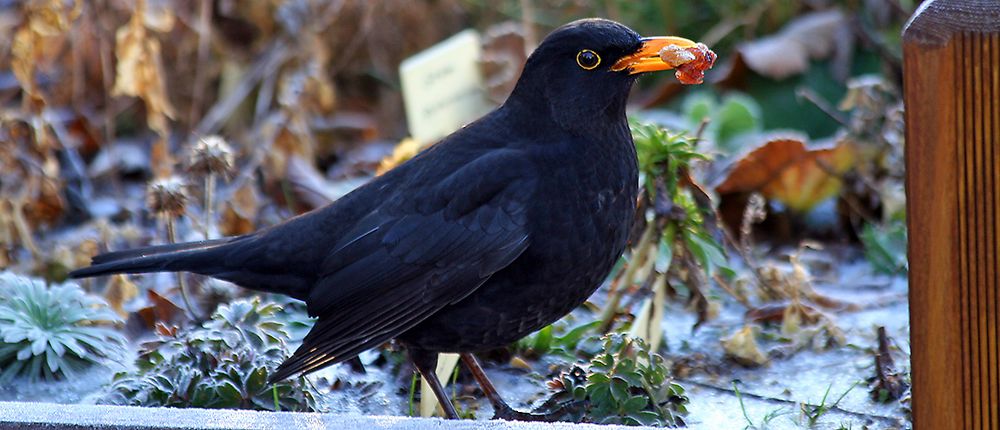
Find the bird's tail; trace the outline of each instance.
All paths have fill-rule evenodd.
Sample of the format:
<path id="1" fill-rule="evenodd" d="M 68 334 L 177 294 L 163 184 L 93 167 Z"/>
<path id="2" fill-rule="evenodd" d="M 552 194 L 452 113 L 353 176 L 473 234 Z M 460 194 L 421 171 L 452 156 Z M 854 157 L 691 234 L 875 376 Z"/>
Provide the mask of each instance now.
<path id="1" fill-rule="evenodd" d="M 69 275 L 72 278 L 81 278 L 123 273 L 130 274 L 169 271 L 187 271 L 209 275 L 214 271 L 212 254 L 219 251 L 225 245 L 239 238 L 224 238 L 222 239 L 153 246 L 105 253 L 92 257 L 91 266 L 72 271 Z"/>

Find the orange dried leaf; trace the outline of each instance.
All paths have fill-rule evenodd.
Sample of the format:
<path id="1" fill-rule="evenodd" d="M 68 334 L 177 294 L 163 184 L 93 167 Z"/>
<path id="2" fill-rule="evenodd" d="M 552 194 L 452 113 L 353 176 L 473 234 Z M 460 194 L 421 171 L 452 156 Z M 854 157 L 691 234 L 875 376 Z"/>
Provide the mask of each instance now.
<path id="1" fill-rule="evenodd" d="M 251 182 L 247 182 L 235 192 L 232 198 L 226 201 L 222 213 L 222 219 L 219 227 L 222 234 L 228 236 L 247 234 L 255 230 L 254 220 L 259 208 L 259 199 L 255 187 Z"/>
<path id="2" fill-rule="evenodd" d="M 29 96 L 40 98 L 34 80 L 34 74 L 39 65 L 51 61 L 60 55 L 65 40 L 63 37 L 71 27 L 72 22 L 80 16 L 83 4 L 77 1 L 49 0 L 29 2 L 25 7 L 26 22 L 14 35 L 11 45 L 11 68 L 15 76 Z"/>
<path id="3" fill-rule="evenodd" d="M 147 122 L 149 127 L 161 136 L 168 136 L 167 118 L 173 118 L 174 110 L 167 96 L 161 59 L 161 50 L 159 41 L 149 34 L 143 22 L 144 11 L 140 2 L 128 23 L 117 30 L 115 52 L 117 59 L 115 83 L 111 94 L 133 96 L 143 99 L 147 109 Z"/>
<path id="4" fill-rule="evenodd" d="M 165 133 L 154 142 L 150 151 L 150 167 L 153 173 L 153 178 L 165 178 L 170 176 L 173 172 L 174 158 L 171 154 Z"/>
<path id="5" fill-rule="evenodd" d="M 381 161 L 376 172 L 378 176 L 392 169 L 413 157 L 422 149 L 421 143 L 411 138 L 404 138 L 393 150 L 392 154 Z"/>
<path id="6" fill-rule="evenodd" d="M 769 360 L 768 356 L 761 348 L 756 338 L 759 330 L 756 326 L 746 325 L 744 327 L 734 332 L 730 335 L 719 340 L 727 357 L 740 364 L 747 367 L 757 367 L 766 364 Z"/>
<path id="7" fill-rule="evenodd" d="M 172 324 L 184 316 L 184 311 L 170 300 L 151 289 L 147 290 L 147 297 L 150 305 L 139 310 L 137 313 L 145 325 L 150 328 L 163 324 L 160 323 Z"/>
<path id="8" fill-rule="evenodd" d="M 72 22 L 79 17 L 82 11 L 82 3 L 78 1 L 50 0 L 42 1 L 30 2 L 28 7 L 29 23 L 29 27 L 34 32 L 44 36 L 56 36 L 61 35 L 69 29 Z"/>
<path id="9" fill-rule="evenodd" d="M 23 27 L 15 33 L 11 46 L 12 59 L 11 60 L 11 68 L 15 77 L 21 84 L 25 91 L 32 95 L 35 91 L 35 86 L 33 73 L 36 61 L 36 34 L 27 27 Z"/>
<path id="10" fill-rule="evenodd" d="M 776 139 L 768 142 L 751 152 L 736 163 L 723 183 L 715 189 L 720 195 L 736 192 L 759 192 L 768 198 L 779 201 L 793 210 L 804 212 L 809 210 L 820 202 L 840 192 L 842 182 L 840 177 L 854 166 L 856 157 L 854 147 L 845 142 L 831 148 L 815 149 L 807 149 L 803 141 L 796 139 Z"/>
<path id="11" fill-rule="evenodd" d="M 819 319 L 822 313 L 811 306 L 800 302 L 795 302 L 781 301 L 783 302 L 765 304 L 758 307 L 752 308 L 745 313 L 745 317 L 748 321 L 756 323 L 778 323 L 783 322 L 790 312 L 795 312 L 800 315 L 804 315 L 808 324 L 815 324 Z"/>
<path id="12" fill-rule="evenodd" d="M 121 316 L 126 317 L 128 313 L 124 308 L 124 303 L 129 301 L 138 296 L 138 286 L 124 275 L 113 275 L 104 292 L 104 297 L 112 309 Z"/>
<path id="13" fill-rule="evenodd" d="M 25 217 L 34 229 L 42 225 L 55 225 L 63 214 L 66 207 L 61 191 L 61 184 L 53 180 L 46 178 L 34 177 L 33 179 L 37 178 L 37 182 L 28 179 L 34 183 L 28 184 L 30 192 L 28 199 L 24 205 L 23 212 Z"/>
<path id="14" fill-rule="evenodd" d="M 162 323 L 156 323 L 154 329 L 155 333 L 161 336 L 172 337 L 176 337 L 180 327 L 174 326 L 168 326 Z"/>

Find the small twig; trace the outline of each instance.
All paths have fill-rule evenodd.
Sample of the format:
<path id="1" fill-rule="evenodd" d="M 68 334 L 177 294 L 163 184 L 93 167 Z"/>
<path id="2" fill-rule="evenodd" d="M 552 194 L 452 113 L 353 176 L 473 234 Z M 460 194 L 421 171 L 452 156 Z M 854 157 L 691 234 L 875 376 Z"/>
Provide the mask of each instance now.
<path id="1" fill-rule="evenodd" d="M 688 272 L 688 288 L 691 294 L 689 298 L 689 303 L 694 305 L 698 318 L 691 330 L 696 330 L 704 323 L 708 320 L 709 301 L 702 290 L 702 286 L 707 286 L 708 283 L 704 273 L 696 261 L 690 250 L 685 249 L 676 256 Z"/>
<path id="2" fill-rule="evenodd" d="M 197 34 L 198 38 L 195 73 L 192 90 L 193 90 L 191 106 L 189 114 L 189 124 L 195 124 L 200 114 L 200 106 L 203 100 L 206 75 L 205 69 L 208 63 L 209 46 L 211 39 L 211 29 L 210 20 L 212 5 L 212 0 L 201 0 L 199 10 Z"/>
<path id="3" fill-rule="evenodd" d="M 214 205 L 213 198 L 214 191 L 216 184 L 216 176 L 214 172 L 210 172 L 205 176 L 204 207 L 204 236 L 206 240 L 211 239 L 210 234 L 211 227 L 213 224 L 213 209 Z"/>
<path id="4" fill-rule="evenodd" d="M 33 260 L 42 261 L 42 254 L 35 242 L 30 227 L 23 214 L 23 209 L 26 203 L 26 194 L 14 199 L 9 200 L 11 212 L 11 217 L 18 235 L 23 245 L 30 250 Z"/>
<path id="5" fill-rule="evenodd" d="M 753 306 L 746 297 L 739 295 L 729 284 L 724 278 L 718 274 L 714 274 L 712 277 L 720 287 L 741 304 L 747 309 L 751 309 Z"/>
<path id="6" fill-rule="evenodd" d="M 251 132 L 248 141 L 259 142 L 252 147 L 252 155 L 246 164 L 242 166 L 223 189 L 219 190 L 219 196 L 223 201 L 227 200 L 248 182 L 254 180 L 257 170 L 271 153 L 272 148 L 278 128 L 272 125 L 284 123 L 287 116 L 283 111 L 279 110 L 274 112 L 263 120 L 257 122 L 258 126 Z"/>
<path id="7" fill-rule="evenodd" d="M 72 106 L 83 106 L 84 92 L 85 87 L 84 82 L 85 77 L 83 55 L 82 39 L 80 36 L 80 25 L 86 24 L 78 24 L 73 26 L 72 32 L 77 33 L 70 36 L 71 53 L 70 51 L 72 76 L 72 85 L 71 93 L 72 95 Z M 83 6 L 84 13 L 90 12 L 88 6 Z"/>
<path id="8" fill-rule="evenodd" d="M 190 300 L 187 292 L 186 283 L 182 272 L 176 272 L 178 283 L 181 293 L 182 299 L 189 316 L 193 320 L 197 321 L 201 319 L 199 315 L 195 310 Z M 173 217 L 165 215 L 167 234 L 168 243 L 172 244 L 176 243 L 175 229 Z"/>
<path id="9" fill-rule="evenodd" d="M 111 111 L 112 101 L 111 91 L 114 84 L 114 72 L 112 60 L 112 48 L 108 42 L 108 35 L 111 34 L 100 19 L 101 15 L 107 16 L 111 14 L 95 14 L 99 17 L 95 26 L 100 30 L 96 32 L 98 40 L 98 48 L 102 80 L 105 111 L 103 116 L 104 124 L 104 144 L 111 145 L 114 140 L 114 118 Z"/>
<path id="10" fill-rule="evenodd" d="M 884 326 L 877 327 L 878 345 L 878 349 L 874 358 L 876 375 L 870 388 L 870 393 L 873 399 L 878 402 L 900 399 L 908 387 L 904 380 L 900 377 L 891 354 L 888 337 Z"/>
<path id="11" fill-rule="evenodd" d="M 360 27 L 345 47 L 339 50 L 339 58 L 330 67 L 328 72 L 331 76 L 335 76 L 352 61 L 356 53 L 362 46 L 366 42 L 370 39 L 369 35 L 374 27 L 374 18 L 376 15 L 375 11 L 377 6 L 374 2 L 366 3 L 366 5 Z"/>
<path id="12" fill-rule="evenodd" d="M 810 102 L 834 120 L 844 127 L 849 127 L 849 121 L 827 101 L 809 87 L 800 87 L 796 89 L 796 95 Z"/>
<path id="13" fill-rule="evenodd" d="M 853 32 L 860 40 L 864 44 L 872 48 L 875 52 L 888 66 L 892 81 L 898 86 L 902 83 L 902 59 L 888 47 L 886 43 L 878 35 L 874 34 L 864 25 L 859 17 L 855 16 L 850 21 L 850 27 Z M 888 3 L 892 4 L 894 2 L 890 1 Z M 907 12 L 903 17 L 909 14 Z"/>
<path id="14" fill-rule="evenodd" d="M 262 120 L 269 111 L 273 101 L 278 78 L 277 74 L 265 76 L 258 89 L 254 110 L 254 118 L 253 120 L 255 124 L 260 124 Z"/>
<path id="15" fill-rule="evenodd" d="M 282 64 L 292 55 L 292 51 L 284 40 L 278 40 L 264 53 L 251 69 L 225 98 L 218 101 L 205 115 L 195 129 L 194 134 L 199 135 L 209 135 L 217 132 L 223 123 L 251 92 L 264 77 L 275 74 L 278 68 Z"/>
<path id="16" fill-rule="evenodd" d="M 701 119 L 701 120 L 695 134 L 694 138 L 692 142 L 692 147 L 696 148 L 698 143 L 702 142 L 704 133 L 707 129 L 707 126 L 710 124 L 711 120 L 708 116 Z"/>
<path id="17" fill-rule="evenodd" d="M 525 49 L 529 51 L 534 49 L 538 43 L 538 38 L 535 29 L 535 14 L 533 0 L 520 0 L 522 25 L 524 32 Z M 530 52 L 526 52 L 526 54 L 530 54 Z"/>

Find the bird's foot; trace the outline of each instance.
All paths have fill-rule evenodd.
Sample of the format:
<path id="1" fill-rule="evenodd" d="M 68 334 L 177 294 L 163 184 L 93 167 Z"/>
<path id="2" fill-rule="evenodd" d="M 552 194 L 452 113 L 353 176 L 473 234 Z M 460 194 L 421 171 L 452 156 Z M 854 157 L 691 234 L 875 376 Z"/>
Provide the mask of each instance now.
<path id="1" fill-rule="evenodd" d="M 499 419 L 511 421 L 530 421 L 553 422 L 557 421 L 561 415 L 559 410 L 546 414 L 535 414 L 518 411 L 513 409 L 503 400 L 479 363 L 471 353 L 462 353 L 461 357 L 466 364 L 481 387 L 495 411 L 494 415 L 492 419 Z"/>
<path id="2" fill-rule="evenodd" d="M 553 422 L 558 421 L 560 415 L 557 411 L 552 413 L 542 414 L 536 414 L 519 411 L 512 408 L 505 404 L 503 404 L 496 408 L 492 419 L 498 419 L 510 421 L 524 421 L 547 422 Z"/>

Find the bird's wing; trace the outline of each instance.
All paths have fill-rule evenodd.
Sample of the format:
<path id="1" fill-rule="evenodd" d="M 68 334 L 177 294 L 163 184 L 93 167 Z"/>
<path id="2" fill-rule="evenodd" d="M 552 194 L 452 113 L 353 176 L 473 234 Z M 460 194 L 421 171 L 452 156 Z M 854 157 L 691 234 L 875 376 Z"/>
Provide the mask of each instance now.
<path id="1" fill-rule="evenodd" d="M 324 263 L 320 279 L 311 292 L 308 301 L 309 313 L 320 318 L 294 355 L 282 364 L 271 380 L 279 380 L 296 373 L 309 372 L 348 359 L 409 329 L 447 305 L 458 301 L 470 294 L 497 271 L 507 266 L 529 246 L 529 235 L 526 228 L 526 205 L 531 187 L 529 175 L 521 175 L 525 163 L 510 151 L 494 151 L 464 166 L 429 188 L 422 187 L 421 192 L 399 197 L 400 201 L 377 209 L 358 222 L 348 235 L 335 246 Z"/>

